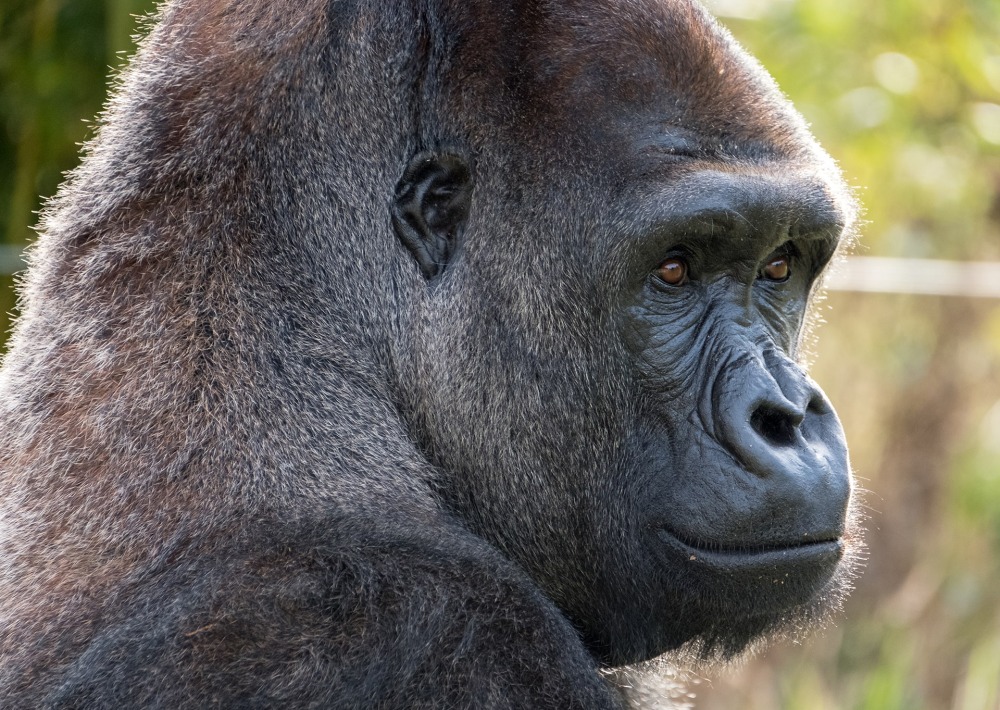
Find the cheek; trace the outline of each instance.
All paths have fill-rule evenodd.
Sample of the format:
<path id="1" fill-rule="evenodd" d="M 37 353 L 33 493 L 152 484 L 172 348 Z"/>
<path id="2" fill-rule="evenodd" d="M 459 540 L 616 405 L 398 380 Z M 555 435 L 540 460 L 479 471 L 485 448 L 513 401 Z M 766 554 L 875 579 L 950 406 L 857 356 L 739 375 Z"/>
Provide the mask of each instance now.
<path id="1" fill-rule="evenodd" d="M 692 298 L 686 305 L 672 304 L 670 308 L 654 305 L 641 305 L 630 309 L 624 340 L 630 357 L 635 364 L 638 376 L 644 387 L 653 393 L 676 400 L 694 392 L 698 379 L 702 354 L 706 349 L 704 321 L 705 313 Z"/>

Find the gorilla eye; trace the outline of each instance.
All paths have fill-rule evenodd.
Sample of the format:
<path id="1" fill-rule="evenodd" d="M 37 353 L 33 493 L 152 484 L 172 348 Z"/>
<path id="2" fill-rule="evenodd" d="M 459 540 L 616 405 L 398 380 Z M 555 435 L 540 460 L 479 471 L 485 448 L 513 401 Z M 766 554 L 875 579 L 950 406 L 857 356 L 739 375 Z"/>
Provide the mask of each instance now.
<path id="1" fill-rule="evenodd" d="M 761 271 L 761 276 L 769 281 L 778 282 L 784 282 L 790 277 L 790 255 L 782 255 L 771 258 Z"/>
<path id="2" fill-rule="evenodd" d="M 672 257 L 661 263 L 657 269 L 656 273 L 659 278 L 668 284 L 674 286 L 682 285 L 688 281 L 688 263 L 682 258 L 676 257 Z"/>

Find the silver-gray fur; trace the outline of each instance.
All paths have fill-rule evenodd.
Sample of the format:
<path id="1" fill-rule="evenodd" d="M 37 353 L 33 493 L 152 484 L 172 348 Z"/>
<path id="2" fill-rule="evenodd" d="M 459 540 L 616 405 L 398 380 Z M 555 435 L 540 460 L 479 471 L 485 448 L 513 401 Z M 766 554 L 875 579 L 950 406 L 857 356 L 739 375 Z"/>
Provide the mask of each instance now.
<path id="1" fill-rule="evenodd" d="M 587 62 L 625 73 L 669 65 L 666 83 L 684 89 L 691 119 L 714 127 L 712 114 L 749 106 L 748 119 L 731 132 L 742 145 L 761 144 L 826 180 L 815 189 L 851 210 L 837 174 L 770 81 L 700 9 L 684 0 L 605 0 L 601 3 L 305 0 L 295 2 L 167 1 L 118 86 L 82 163 L 47 207 L 21 293 L 22 310 L 0 373 L 0 707 L 615 707 L 625 702 L 597 670 L 610 662 L 641 658 L 684 639 L 650 638 L 636 615 L 652 595 L 630 564 L 641 555 L 633 506 L 646 481 L 628 448 L 645 404 L 619 339 L 625 266 L 608 259 L 607 236 L 632 218 L 606 206 L 630 196 L 612 146 L 574 128 L 582 105 L 642 105 L 643 76 L 609 97 Z M 467 157 L 476 183 L 462 241 L 443 274 L 429 281 L 392 228 L 392 199 L 414 154 L 451 149 Z M 718 621 L 699 611 L 707 646 L 732 650 L 771 627 L 750 628 L 728 648 Z M 649 66 L 617 58 L 652 55 Z"/>

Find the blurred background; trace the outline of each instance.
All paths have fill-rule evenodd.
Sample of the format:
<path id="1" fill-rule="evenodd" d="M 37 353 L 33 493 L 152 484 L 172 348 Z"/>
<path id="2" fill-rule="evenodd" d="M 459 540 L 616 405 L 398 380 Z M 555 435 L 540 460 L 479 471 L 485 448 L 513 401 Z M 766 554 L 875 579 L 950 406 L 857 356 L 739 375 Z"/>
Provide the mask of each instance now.
<path id="1" fill-rule="evenodd" d="M 814 374 L 837 406 L 846 427 L 869 518 L 870 563 L 837 622 L 800 645 L 779 646 L 744 666 L 703 679 L 693 688 L 700 710 L 743 709 L 1000 710 L 1000 297 L 1000 273 L 987 267 L 976 290 L 961 270 L 944 291 L 970 291 L 981 295 L 917 295 L 942 277 L 955 277 L 950 262 L 1000 263 L 1000 1 L 988 0 L 711 0 L 710 7 L 777 79 L 843 169 L 867 209 L 857 255 L 932 260 L 897 264 L 893 272 L 850 261 L 843 264 L 820 311 L 812 359 Z M 77 164 L 79 143 L 89 135 L 106 95 L 108 74 L 131 50 L 136 18 L 153 8 L 148 0 L 2 0 L 0 7 L 0 348 L 15 309 L 12 280 L 42 197 L 53 194 L 63 172 Z"/>

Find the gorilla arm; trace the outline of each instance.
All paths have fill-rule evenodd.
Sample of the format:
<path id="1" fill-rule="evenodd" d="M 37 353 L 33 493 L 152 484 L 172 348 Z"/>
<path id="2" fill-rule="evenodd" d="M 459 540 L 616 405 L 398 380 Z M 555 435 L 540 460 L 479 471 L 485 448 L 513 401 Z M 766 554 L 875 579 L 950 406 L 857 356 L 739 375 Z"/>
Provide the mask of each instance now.
<path id="1" fill-rule="evenodd" d="M 38 697 L 30 690 L 9 700 L 55 707 L 238 707 L 450 707 L 615 708 L 624 703 L 600 678 L 594 662 L 567 621 L 519 570 L 483 544 L 457 530 L 433 540 L 417 529 L 337 520 L 274 531 L 263 541 L 259 533 L 199 551 L 192 566 L 164 564 L 149 569 L 131 592 L 108 600 L 104 627 L 55 684 L 33 683 L 35 690 L 54 686 L 52 693 Z"/>

